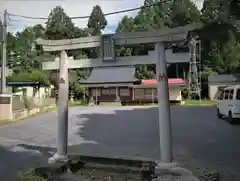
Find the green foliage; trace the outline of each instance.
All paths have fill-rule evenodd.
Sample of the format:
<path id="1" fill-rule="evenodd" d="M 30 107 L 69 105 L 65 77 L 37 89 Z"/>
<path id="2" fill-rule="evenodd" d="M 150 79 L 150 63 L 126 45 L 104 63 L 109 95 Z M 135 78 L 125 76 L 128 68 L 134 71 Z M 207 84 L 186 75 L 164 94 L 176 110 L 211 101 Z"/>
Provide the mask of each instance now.
<path id="1" fill-rule="evenodd" d="M 51 11 L 49 15 L 48 20 L 46 23 L 46 29 L 45 34 L 49 40 L 50 39 L 56 40 L 59 39 L 65 39 L 74 38 L 74 33 L 75 27 L 69 16 L 65 13 L 63 8 L 59 6 L 57 6 Z"/>
<path id="2" fill-rule="evenodd" d="M 42 62 L 46 61 L 53 60 L 55 56 L 59 54 L 59 52 L 48 53 L 44 53 L 41 46 L 36 45 L 36 38 L 62 39 L 69 38 L 77 38 L 87 36 L 91 35 L 90 34 L 89 28 L 79 29 L 81 28 L 76 27 L 70 18 L 64 11 L 61 7 L 57 6 L 57 7 L 53 9 L 49 15 L 49 19 L 46 23 L 46 28 L 39 24 L 32 27 L 25 28 L 22 32 L 18 32 L 14 35 L 8 32 L 7 39 L 7 50 L 8 66 L 13 70 L 13 74 L 7 78 L 8 81 L 15 82 L 19 82 L 28 81 L 35 82 L 39 83 L 38 86 L 45 86 L 51 84 L 57 89 L 58 85 L 58 77 L 56 73 L 42 71 Z M 68 55 L 77 58 L 87 58 L 85 51 L 73 50 L 72 51 L 68 51 Z M 78 92 L 79 86 L 77 83 L 70 79 L 70 86 L 73 87 L 75 92 Z M 105 27 L 101 27 L 101 29 Z"/>
<path id="3" fill-rule="evenodd" d="M 86 95 L 86 90 L 83 86 L 78 83 L 80 79 L 86 79 L 90 74 L 90 73 L 89 69 L 77 69 L 75 70 L 71 70 L 70 73 L 70 83 L 69 88 L 70 96 L 75 100 L 83 100 Z"/>
<path id="4" fill-rule="evenodd" d="M 104 30 L 107 24 L 107 21 L 104 15 L 100 6 L 99 5 L 95 5 L 97 6 L 94 6 L 89 19 L 87 25 L 91 32 L 91 35 L 100 35 L 102 30 Z"/>
<path id="5" fill-rule="evenodd" d="M 175 0 L 171 6 L 171 10 L 170 14 L 171 22 L 170 27 L 172 28 L 180 26 L 184 26 L 184 25 L 192 23 L 196 23 L 200 22 L 201 16 L 199 11 L 196 6 L 192 1 L 186 0 Z"/>
<path id="6" fill-rule="evenodd" d="M 130 32 L 135 31 L 134 28 L 135 30 L 134 18 L 130 17 L 129 17 L 125 15 L 122 19 L 118 24 L 116 31 L 117 33 L 120 32 Z"/>
<path id="7" fill-rule="evenodd" d="M 139 11 L 136 17 L 132 17 L 124 16 L 122 20 L 119 23 L 116 29 L 116 33 L 125 32 L 133 32 L 150 30 L 151 31 L 157 30 L 163 28 L 173 28 L 178 26 L 182 26 L 190 23 L 197 22 L 201 22 L 201 15 L 199 11 L 195 5 L 189 0 L 176 0 L 171 2 L 165 3 L 160 3 L 156 6 L 151 7 L 143 8 Z M 137 45 L 130 48 L 121 48 L 117 53 L 122 56 L 137 55 L 146 55 L 148 51 L 153 49 L 153 46 L 149 45 Z M 155 65 L 142 65 L 136 67 L 136 77 L 142 79 L 151 79 L 155 77 L 156 69 Z M 158 2 L 158 0 L 145 0 L 143 5 L 150 5 L 154 3 Z"/>
<path id="8" fill-rule="evenodd" d="M 116 32 L 130 32 L 148 30 L 156 30 L 165 27 L 173 28 L 196 22 L 202 22 L 206 25 L 199 33 L 202 44 L 202 60 L 204 70 L 202 70 L 203 80 L 206 80 L 206 76 L 215 73 L 235 73 L 240 71 L 240 59 L 239 55 L 240 33 L 240 4 L 233 0 L 228 1 L 220 0 L 205 0 L 201 12 L 197 8 L 190 0 L 175 0 L 168 3 L 160 3 L 156 6 L 152 7 L 142 8 L 138 13 L 136 17 L 132 17 L 124 16 L 118 25 Z M 136 76 L 139 78 L 149 78 L 154 76 L 155 71 L 155 66 L 150 65 L 150 66 L 143 65 L 137 67 Z M 125 55 L 141 54 L 142 50 L 149 50 L 149 47 L 145 46 L 136 46 L 133 48 L 122 48 L 118 50 L 118 54 Z M 158 2 L 158 0 L 145 0 L 143 4 L 148 5 Z"/>
<path id="9" fill-rule="evenodd" d="M 29 171 L 25 173 L 21 173 L 18 175 L 19 181 L 48 181 L 48 180 L 36 175 L 36 174 L 32 168 L 30 171 L 29 169 Z"/>
<path id="10" fill-rule="evenodd" d="M 211 0 L 207 1 L 204 1 L 202 12 L 202 21 L 206 24 L 206 28 L 202 31 L 200 36 L 203 44 L 204 49 L 202 52 L 203 63 L 205 67 L 207 66 L 211 68 L 214 72 L 221 73 L 237 73 L 240 67 L 239 60 L 240 62 L 239 52 L 240 36 L 238 28 L 239 17 L 231 11 L 231 1 L 215 0 Z"/>
<path id="11" fill-rule="evenodd" d="M 43 72 L 39 70 L 35 69 L 29 72 L 26 72 L 14 73 L 10 76 L 7 77 L 7 81 L 12 82 L 33 82 L 38 83 L 39 86 L 44 86 L 49 85 L 48 76 Z"/>
<path id="12" fill-rule="evenodd" d="M 213 69 L 212 68 L 204 67 L 202 71 L 201 70 L 201 74 L 202 80 L 207 81 L 208 80 L 208 76 L 215 75 L 217 75 L 217 72 L 213 71 Z"/>
<path id="13" fill-rule="evenodd" d="M 155 75 L 156 73 L 154 69 L 155 69 L 155 68 L 154 64 L 153 66 L 137 66 L 136 69 L 136 78 L 141 79 L 151 79 L 155 78 Z"/>

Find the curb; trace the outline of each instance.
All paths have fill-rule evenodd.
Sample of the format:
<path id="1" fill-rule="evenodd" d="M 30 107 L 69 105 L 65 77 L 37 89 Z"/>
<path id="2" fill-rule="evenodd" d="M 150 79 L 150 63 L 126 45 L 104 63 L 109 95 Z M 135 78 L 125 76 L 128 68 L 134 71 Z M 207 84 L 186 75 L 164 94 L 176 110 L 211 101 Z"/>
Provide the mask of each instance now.
<path id="1" fill-rule="evenodd" d="M 156 178 L 152 180 L 156 181 L 160 180 L 159 181 L 163 180 L 168 181 L 176 180 L 196 181 L 201 181 L 196 177 L 195 177 L 191 171 L 179 166 L 177 163 L 157 163 L 157 165 L 155 168 L 155 173 L 157 177 L 158 178 Z"/>

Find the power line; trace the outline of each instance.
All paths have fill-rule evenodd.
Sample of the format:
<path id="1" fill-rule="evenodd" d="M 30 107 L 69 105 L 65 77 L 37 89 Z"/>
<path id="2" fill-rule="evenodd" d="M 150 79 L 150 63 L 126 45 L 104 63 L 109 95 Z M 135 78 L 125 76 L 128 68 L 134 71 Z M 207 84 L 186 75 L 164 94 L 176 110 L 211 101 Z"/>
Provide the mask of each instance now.
<path id="1" fill-rule="evenodd" d="M 112 12 L 104 14 L 104 16 L 108 16 L 122 13 L 134 11 L 139 10 L 143 8 L 153 7 L 163 3 L 166 3 L 172 0 L 163 0 L 158 2 L 157 2 L 150 5 L 139 6 L 139 7 L 128 9 L 117 11 Z M 21 15 L 16 14 L 8 13 L 9 16 L 18 17 L 27 19 L 44 20 L 48 20 L 48 18 L 44 17 L 36 17 Z M 72 19 L 85 19 L 90 17 L 90 15 L 86 15 L 88 16 L 81 16 L 69 17 Z"/>

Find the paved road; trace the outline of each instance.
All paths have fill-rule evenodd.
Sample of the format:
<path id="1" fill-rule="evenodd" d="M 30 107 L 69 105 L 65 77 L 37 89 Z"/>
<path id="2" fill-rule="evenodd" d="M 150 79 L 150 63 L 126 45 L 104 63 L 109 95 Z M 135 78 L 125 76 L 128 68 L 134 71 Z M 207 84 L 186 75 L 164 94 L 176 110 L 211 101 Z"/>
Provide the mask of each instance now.
<path id="1" fill-rule="evenodd" d="M 146 157 L 157 159 L 159 158 L 159 147 L 157 113 L 157 108 L 147 108 L 143 109 L 122 107 L 117 109 L 109 108 L 71 108 L 69 112 L 69 150 L 73 152 L 78 152 L 84 154 L 90 154 L 108 156 Z M 240 125 L 229 125 L 225 121 L 215 118 L 215 107 L 174 107 L 171 111 L 172 115 L 174 146 L 174 156 L 177 161 L 192 169 L 197 167 L 220 171 L 223 181 L 238 181 L 240 177 L 239 171 L 240 167 L 240 159 L 239 155 L 240 151 Z M 0 127 L 0 174 L 9 175 L 5 180 L 15 180 L 11 174 L 12 170 L 16 171 L 46 161 L 49 156 L 55 152 L 56 118 L 56 113 L 49 113 L 18 124 L 5 126 Z"/>

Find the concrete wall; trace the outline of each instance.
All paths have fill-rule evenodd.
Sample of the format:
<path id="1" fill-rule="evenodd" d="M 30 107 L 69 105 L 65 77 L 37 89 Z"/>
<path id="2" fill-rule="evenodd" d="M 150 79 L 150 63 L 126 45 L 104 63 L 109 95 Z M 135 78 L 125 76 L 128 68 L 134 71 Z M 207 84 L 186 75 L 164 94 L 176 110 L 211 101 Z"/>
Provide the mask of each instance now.
<path id="1" fill-rule="evenodd" d="M 169 100 L 174 101 L 180 101 L 182 100 L 182 96 L 181 93 L 183 88 L 180 86 L 169 86 Z M 150 87 L 143 86 L 142 88 L 147 88 L 145 89 L 152 87 L 152 88 L 156 88 L 155 84 L 154 86 L 148 86 Z M 141 86 L 142 85 L 137 85 L 132 87 L 136 87 L 141 88 Z M 157 96 L 157 94 L 154 93 L 152 94 Z"/>
<path id="2" fill-rule="evenodd" d="M 12 120 L 15 121 L 21 119 L 23 119 L 35 114 L 40 112 L 42 111 L 46 111 L 51 109 L 55 107 L 55 105 L 50 105 L 43 108 L 44 109 L 36 108 L 29 110 L 26 109 L 13 111 L 12 114 Z"/>
<path id="3" fill-rule="evenodd" d="M 12 119 L 12 96 L 7 94 L 1 94 L 0 97 L 0 120 L 8 120 Z"/>
<path id="4" fill-rule="evenodd" d="M 51 88 L 41 87 L 38 89 L 28 86 L 26 86 L 21 88 L 23 89 L 21 90 L 25 89 L 26 91 L 26 96 L 29 97 L 36 98 L 40 98 L 49 97 L 51 92 Z M 21 96 L 23 95 L 23 91 L 20 91 L 16 93 L 13 94 L 16 95 Z"/>
<path id="5" fill-rule="evenodd" d="M 181 87 L 173 87 L 171 88 L 170 86 L 169 90 L 169 94 L 170 100 L 175 101 L 176 100 L 177 101 L 181 101 L 182 100 L 181 91 Z"/>

